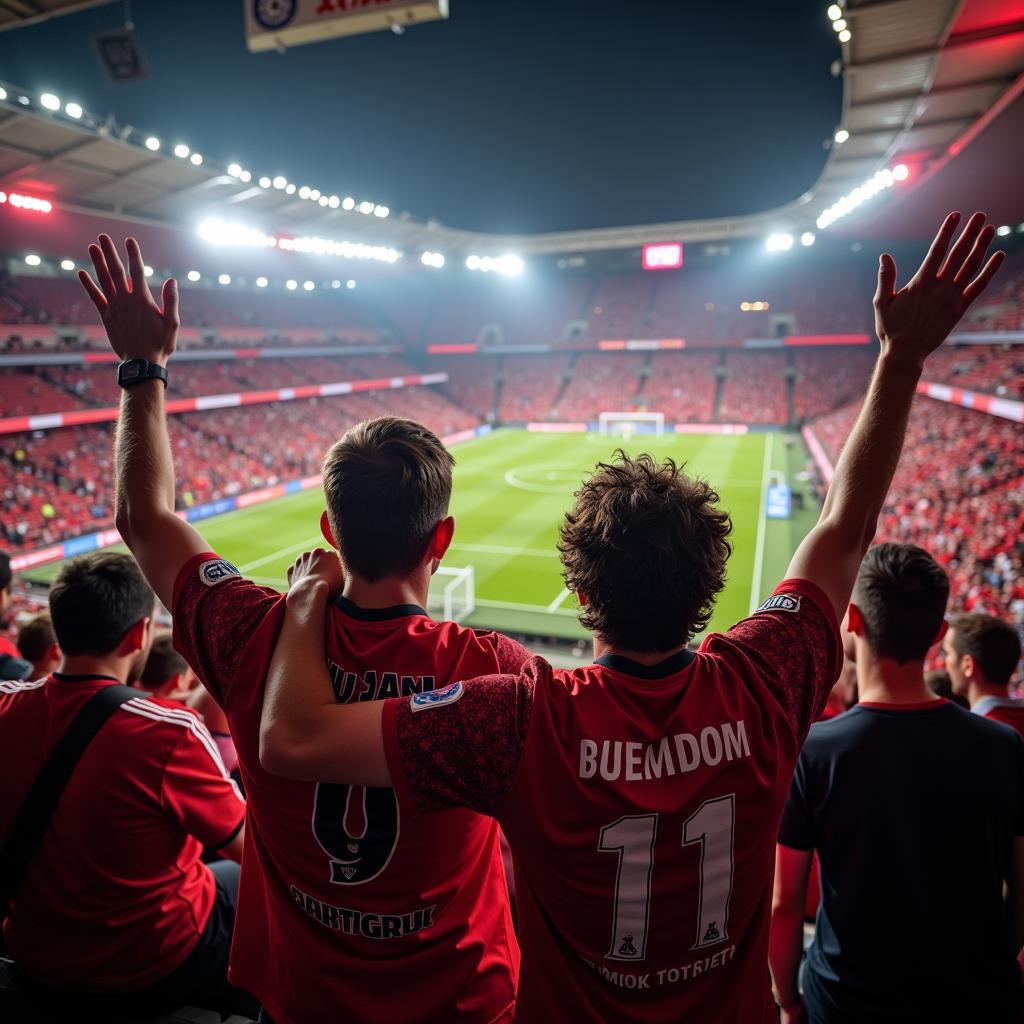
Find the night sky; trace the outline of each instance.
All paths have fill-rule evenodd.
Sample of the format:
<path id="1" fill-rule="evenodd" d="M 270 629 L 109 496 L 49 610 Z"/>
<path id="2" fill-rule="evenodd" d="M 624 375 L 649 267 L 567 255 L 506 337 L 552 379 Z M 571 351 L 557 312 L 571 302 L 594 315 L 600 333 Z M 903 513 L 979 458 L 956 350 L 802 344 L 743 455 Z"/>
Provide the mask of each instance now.
<path id="1" fill-rule="evenodd" d="M 840 50 L 825 14 L 826 0 L 589 0 L 450 0 L 451 19 L 414 28 L 401 37 L 386 32 L 313 44 L 286 52 L 251 55 L 245 50 L 241 0 L 136 0 L 131 10 L 150 75 L 145 83 L 109 86 L 92 55 L 90 32 L 119 24 L 125 7 L 120 3 L 0 34 L 0 77 L 37 94 L 45 90 L 158 135 L 168 144 L 183 141 L 221 163 L 237 160 L 256 174 L 283 174 L 294 182 L 376 201 L 460 228 L 514 233 L 599 227 L 755 212 L 795 199 L 815 181 L 826 156 L 823 144 L 840 118 L 841 84 L 829 71 Z"/>

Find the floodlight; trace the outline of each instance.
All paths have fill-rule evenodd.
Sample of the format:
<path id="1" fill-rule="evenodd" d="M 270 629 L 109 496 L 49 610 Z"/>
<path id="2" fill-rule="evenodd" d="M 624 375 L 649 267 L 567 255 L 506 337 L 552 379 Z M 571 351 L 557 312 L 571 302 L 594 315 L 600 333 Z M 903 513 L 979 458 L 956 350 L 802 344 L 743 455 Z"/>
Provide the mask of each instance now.
<path id="1" fill-rule="evenodd" d="M 231 283 L 231 279 L 230 275 L 226 273 L 221 273 L 218 278 L 218 282 L 222 285 L 228 285 Z"/>
<path id="2" fill-rule="evenodd" d="M 35 267 L 41 265 L 41 258 L 35 254 L 29 254 L 25 256 L 25 262 L 27 265 Z"/>
<path id="3" fill-rule="evenodd" d="M 282 175 L 276 175 L 272 181 L 273 187 L 278 190 L 283 190 L 287 184 L 287 179 Z"/>
<path id="4" fill-rule="evenodd" d="M 70 102 L 65 105 L 65 113 L 70 117 L 77 120 L 81 118 L 84 112 L 82 106 L 79 104 L 74 102 Z"/>
<path id="5" fill-rule="evenodd" d="M 770 252 L 781 252 L 791 250 L 794 240 L 792 234 L 784 232 L 777 232 L 770 234 L 766 242 L 766 249 Z"/>
<path id="6" fill-rule="evenodd" d="M 230 176 L 240 178 L 242 173 L 242 167 L 237 163 L 232 163 L 228 165 L 227 172 Z"/>
<path id="7" fill-rule="evenodd" d="M 346 283 L 346 287 L 350 290 L 356 289 L 357 283 L 354 279 L 349 279 Z"/>
<path id="8" fill-rule="evenodd" d="M 286 280 L 286 288 L 289 290 L 296 290 L 298 286 L 297 280 L 292 279 Z"/>
<path id="9" fill-rule="evenodd" d="M 252 176 L 250 171 L 242 169 L 240 176 L 240 180 L 244 183 L 247 183 L 251 181 Z"/>
<path id="10" fill-rule="evenodd" d="M 998 236 L 1003 237 L 1010 235 L 1012 232 L 1012 227 L 1009 225 L 1002 225 L 997 228 L 996 233 Z"/>
<path id="11" fill-rule="evenodd" d="M 304 185 L 298 189 L 298 193 L 299 197 L 304 200 L 310 198 L 311 191 L 310 187 Z"/>
<path id="12" fill-rule="evenodd" d="M 852 37 L 851 33 L 849 29 L 844 29 L 838 34 L 838 38 L 841 43 L 845 43 L 849 42 Z"/>
<path id="13" fill-rule="evenodd" d="M 147 278 L 153 276 L 154 271 L 152 267 L 148 265 L 144 265 L 144 273 Z"/>
<path id="14" fill-rule="evenodd" d="M 66 271 L 71 271 L 75 270 L 75 264 L 73 260 L 69 259 L 63 259 L 60 264 L 61 268 Z"/>
<path id="15" fill-rule="evenodd" d="M 191 154 L 190 161 L 193 165 L 197 166 L 201 165 L 203 161 L 203 157 L 200 153 L 196 152 Z"/>
<path id="16" fill-rule="evenodd" d="M 850 135 L 849 131 L 841 128 L 836 131 L 834 135 L 834 140 L 836 144 L 843 144 L 849 139 Z"/>
<path id="17" fill-rule="evenodd" d="M 267 287 L 268 283 L 268 278 L 261 276 L 256 279 L 256 286 L 259 288 L 263 288 Z"/>
<path id="18" fill-rule="evenodd" d="M 286 187 L 285 191 L 287 195 L 293 195 L 296 191 L 296 186 L 290 182 Z"/>
<path id="19" fill-rule="evenodd" d="M 830 20 L 835 21 L 842 17 L 842 8 L 837 4 L 831 4 L 827 10 L 827 14 Z"/>
<path id="20" fill-rule="evenodd" d="M 345 197 L 342 202 L 342 208 L 347 211 L 350 211 L 354 209 L 356 204 L 354 198 L 350 197 Z"/>
<path id="21" fill-rule="evenodd" d="M 811 246 L 816 242 L 816 237 L 814 233 L 810 231 L 806 231 L 801 234 L 800 239 L 801 245 L 805 247 Z"/>
<path id="22" fill-rule="evenodd" d="M 145 144 L 146 148 L 152 151 L 159 151 L 161 144 L 159 138 L 152 136 L 146 137 Z"/>
<path id="23" fill-rule="evenodd" d="M 836 32 L 840 32 L 848 27 L 846 20 L 843 18 L 837 18 L 833 23 L 832 27 Z"/>
<path id="24" fill-rule="evenodd" d="M 303 283 L 303 287 L 305 291 L 310 291 L 314 290 L 315 285 L 312 280 L 308 280 Z"/>
<path id="25" fill-rule="evenodd" d="M 190 151 L 188 146 L 184 144 L 178 144 L 174 147 L 173 154 L 179 158 L 184 159 L 188 157 Z"/>
<path id="26" fill-rule="evenodd" d="M 190 270 L 187 274 L 187 278 L 189 281 L 194 283 L 199 281 L 201 278 L 201 273 L 195 270 Z"/>
<path id="27" fill-rule="evenodd" d="M 268 189 L 270 188 L 272 183 L 270 178 L 267 176 L 261 176 L 258 181 L 258 183 L 261 188 Z"/>
<path id="28" fill-rule="evenodd" d="M 331 195 L 329 198 L 328 204 L 330 208 L 335 209 L 340 206 L 340 198 L 336 195 Z"/>
<path id="29" fill-rule="evenodd" d="M 2 87 L 0 87 L 0 101 L 4 101 L 8 98 L 8 94 L 6 90 Z"/>
<path id="30" fill-rule="evenodd" d="M 59 97 L 51 93 L 43 93 L 40 98 L 41 106 L 50 111 L 59 111 L 61 104 Z"/>
<path id="31" fill-rule="evenodd" d="M 895 165 L 892 169 L 892 175 L 895 180 L 900 181 L 906 180 L 909 176 L 909 168 L 903 163 Z"/>

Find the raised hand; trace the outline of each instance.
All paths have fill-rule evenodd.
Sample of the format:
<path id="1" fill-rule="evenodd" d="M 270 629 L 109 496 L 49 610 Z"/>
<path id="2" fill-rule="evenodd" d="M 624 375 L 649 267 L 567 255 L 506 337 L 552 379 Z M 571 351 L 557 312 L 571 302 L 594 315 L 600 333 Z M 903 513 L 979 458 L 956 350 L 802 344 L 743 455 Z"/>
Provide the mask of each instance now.
<path id="1" fill-rule="evenodd" d="M 882 353 L 919 369 L 928 355 L 942 344 L 969 306 L 986 288 L 1006 255 L 998 250 L 982 265 L 995 233 L 995 227 L 986 223 L 986 215 L 978 212 L 971 217 L 956 243 L 949 248 L 960 219 L 960 213 L 948 214 L 917 273 L 902 289 L 896 290 L 897 268 L 893 257 L 885 252 L 880 258 L 877 289 L 874 301 L 876 333 L 882 345 Z"/>
<path id="2" fill-rule="evenodd" d="M 301 584 L 325 584 L 331 597 L 340 594 L 344 585 L 344 574 L 340 560 L 336 551 L 317 548 L 312 551 L 301 554 L 288 570 L 287 575 L 290 588 L 294 590 Z"/>
<path id="3" fill-rule="evenodd" d="M 113 350 L 123 360 L 139 357 L 164 366 L 174 350 L 179 325 L 177 282 L 171 277 L 163 283 L 160 307 L 154 300 L 145 275 L 145 266 L 138 242 L 133 238 L 128 238 L 126 244 L 129 270 L 127 274 L 111 238 L 101 233 L 97 244 L 89 245 L 89 252 L 99 284 L 84 270 L 79 271 L 79 279 L 98 311 Z"/>

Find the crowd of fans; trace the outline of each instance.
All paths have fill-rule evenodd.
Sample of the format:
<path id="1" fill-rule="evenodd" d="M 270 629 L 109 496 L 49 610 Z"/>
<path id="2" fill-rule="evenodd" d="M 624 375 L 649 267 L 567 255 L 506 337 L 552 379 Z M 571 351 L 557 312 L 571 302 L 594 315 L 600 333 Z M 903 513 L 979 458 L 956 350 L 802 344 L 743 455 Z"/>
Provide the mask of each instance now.
<path id="1" fill-rule="evenodd" d="M 1024 446 L 1021 442 L 1021 424 L 920 396 L 915 403 L 902 458 L 879 524 L 878 538 L 926 546 L 950 575 L 956 609 L 1010 615 L 1024 623 Z M 838 457 L 861 405 L 856 401 L 817 421 L 812 428 L 833 462 Z"/>

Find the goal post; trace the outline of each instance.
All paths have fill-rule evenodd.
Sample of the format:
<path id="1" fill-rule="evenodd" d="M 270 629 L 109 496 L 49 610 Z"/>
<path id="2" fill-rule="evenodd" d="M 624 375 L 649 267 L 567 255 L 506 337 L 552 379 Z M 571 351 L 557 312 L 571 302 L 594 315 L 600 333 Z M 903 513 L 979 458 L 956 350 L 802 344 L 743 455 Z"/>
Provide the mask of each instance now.
<path id="1" fill-rule="evenodd" d="M 661 412 L 609 412 L 600 412 L 598 421 L 599 433 L 603 435 L 617 435 L 628 439 L 638 432 L 651 433 L 660 436 L 664 434 L 665 424 L 665 415 Z"/>
<path id="2" fill-rule="evenodd" d="M 444 621 L 463 622 L 475 609 L 475 577 L 472 565 L 459 568 L 439 567 L 431 579 L 428 595 L 428 611 L 439 616 Z"/>

